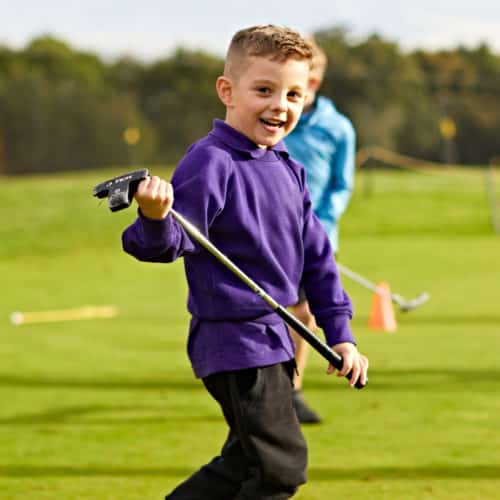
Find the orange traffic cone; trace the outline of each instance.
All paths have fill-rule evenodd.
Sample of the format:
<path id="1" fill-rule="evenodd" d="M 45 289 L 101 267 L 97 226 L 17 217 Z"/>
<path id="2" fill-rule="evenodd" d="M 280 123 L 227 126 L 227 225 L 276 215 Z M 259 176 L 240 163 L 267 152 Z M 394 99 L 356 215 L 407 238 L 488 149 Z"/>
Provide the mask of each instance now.
<path id="1" fill-rule="evenodd" d="M 376 330 L 380 330 L 388 332 L 392 332 L 396 331 L 397 325 L 393 306 L 391 296 L 390 288 L 388 283 L 382 282 L 377 285 L 377 292 L 374 293 L 368 324 L 369 328 Z"/>

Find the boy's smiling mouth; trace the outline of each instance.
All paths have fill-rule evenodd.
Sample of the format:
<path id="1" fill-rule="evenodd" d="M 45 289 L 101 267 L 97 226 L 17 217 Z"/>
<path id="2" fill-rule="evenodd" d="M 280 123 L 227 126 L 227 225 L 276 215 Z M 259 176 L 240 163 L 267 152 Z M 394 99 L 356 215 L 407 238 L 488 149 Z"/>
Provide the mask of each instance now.
<path id="1" fill-rule="evenodd" d="M 279 120 L 272 120 L 268 119 L 260 118 L 260 121 L 265 125 L 269 127 L 278 128 L 280 128 L 284 126 L 285 125 L 285 121 Z"/>

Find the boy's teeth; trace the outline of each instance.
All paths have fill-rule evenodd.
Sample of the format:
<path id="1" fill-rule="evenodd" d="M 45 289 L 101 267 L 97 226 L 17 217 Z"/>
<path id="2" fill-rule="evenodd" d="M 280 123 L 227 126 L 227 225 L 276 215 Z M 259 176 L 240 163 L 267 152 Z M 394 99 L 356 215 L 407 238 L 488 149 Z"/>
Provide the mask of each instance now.
<path id="1" fill-rule="evenodd" d="M 282 122 L 275 122 L 267 120 L 261 120 L 265 123 L 272 126 L 281 126 Z"/>

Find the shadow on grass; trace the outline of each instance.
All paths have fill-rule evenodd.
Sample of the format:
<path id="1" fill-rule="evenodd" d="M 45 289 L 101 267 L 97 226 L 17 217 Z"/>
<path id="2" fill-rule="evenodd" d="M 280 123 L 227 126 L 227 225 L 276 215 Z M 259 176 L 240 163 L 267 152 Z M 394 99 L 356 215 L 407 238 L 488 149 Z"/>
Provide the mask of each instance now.
<path id="1" fill-rule="evenodd" d="M 447 315 L 431 316 L 405 315 L 401 320 L 408 324 L 422 324 L 449 325 L 458 325 L 456 326 L 471 325 L 474 327 L 481 326 L 498 326 L 500 323 L 500 315 L 488 314 L 479 314 L 477 315 Z"/>
<path id="2" fill-rule="evenodd" d="M 410 466 L 388 466 L 346 469 L 310 468 L 308 472 L 309 481 L 353 480 L 373 481 L 380 480 L 398 480 L 407 479 L 411 480 L 426 479 L 494 479 L 498 480 L 500 477 L 500 465 L 485 465 L 481 464 L 473 465 L 433 465 L 412 467 Z"/>
<path id="3" fill-rule="evenodd" d="M 385 370 L 369 369 L 369 384 L 366 390 L 377 391 L 403 390 L 409 388 L 413 390 L 429 388 L 433 392 L 443 391 L 448 392 L 463 392 L 468 390 L 478 392 L 495 392 L 499 390 L 500 382 L 500 370 L 448 369 L 430 369 L 423 368 L 419 369 L 391 369 Z M 307 389 L 331 390 L 331 379 L 325 377 L 321 378 L 310 378 L 307 382 Z"/>
<path id="4" fill-rule="evenodd" d="M 172 380 L 171 378 L 163 380 L 159 379 L 150 380 L 130 379 L 88 379 L 60 378 L 41 377 L 35 376 L 0 375 L 0 387 L 53 388 L 62 389 L 66 388 L 75 389 L 129 390 L 160 390 L 164 389 L 168 390 L 187 391 L 194 390 L 192 391 L 204 390 L 202 382 L 196 379 L 192 379 Z"/>
<path id="5" fill-rule="evenodd" d="M 471 325 L 475 327 L 480 326 L 498 326 L 500 323 L 500 315 L 491 314 L 465 315 L 456 314 L 452 315 L 433 314 L 431 317 L 417 312 L 400 313 L 397 318 L 401 325 L 433 325 L 458 326 Z M 367 324 L 369 317 L 363 314 L 356 314 L 356 320 L 362 324 Z"/>
<path id="6" fill-rule="evenodd" d="M 482 392 L 497 391 L 500 384 L 500 370 L 491 370 L 436 368 L 419 368 L 415 369 L 390 369 L 384 370 L 370 369 L 370 390 L 399 390 L 409 387 L 413 389 L 432 387 L 432 391 L 457 391 L 472 390 Z M 48 389 L 74 389 L 111 390 L 196 391 L 204 392 L 203 384 L 197 379 L 164 380 L 158 379 L 151 380 L 129 379 L 124 380 L 94 379 L 81 380 L 66 378 L 56 378 L 32 376 L 0 375 L 0 386 L 9 388 L 16 387 Z M 326 389 L 331 390 L 331 377 L 310 377 L 307 383 L 308 389 Z"/>
<path id="7" fill-rule="evenodd" d="M 403 480 L 455 479 L 459 480 L 470 479 L 498 480 L 500 476 L 500 466 L 479 464 L 477 465 L 433 465 L 412 467 L 408 466 L 363 467 L 347 469 L 310 468 L 308 472 L 309 481 L 370 481 Z M 136 467 L 104 466 L 66 466 L 0 465 L 0 477 L 18 478 L 75 477 L 83 476 L 102 477 L 185 477 L 192 474 L 195 470 L 185 467 Z"/>
<path id="8" fill-rule="evenodd" d="M 162 407 L 118 406 L 91 405 L 87 406 L 79 406 L 55 408 L 43 412 L 22 414 L 0 419 L 0 426 L 8 426 L 19 425 L 23 426 L 50 424 L 65 425 L 75 425 L 83 427 L 97 425 L 125 425 L 133 423 L 135 425 L 139 423 L 146 424 L 171 424 L 177 421 L 181 422 L 192 421 L 223 421 L 222 415 L 214 414 L 187 415 L 174 406 L 161 408 Z M 169 415 L 173 411 L 177 412 L 175 416 Z"/>

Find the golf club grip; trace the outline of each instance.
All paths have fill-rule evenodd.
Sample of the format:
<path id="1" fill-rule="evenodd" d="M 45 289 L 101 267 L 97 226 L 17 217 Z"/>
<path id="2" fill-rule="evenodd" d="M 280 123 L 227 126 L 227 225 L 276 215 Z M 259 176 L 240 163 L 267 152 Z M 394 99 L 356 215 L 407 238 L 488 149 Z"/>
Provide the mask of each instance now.
<path id="1" fill-rule="evenodd" d="M 282 319 L 302 337 L 320 354 L 339 371 L 343 365 L 343 360 L 341 356 L 334 351 L 326 344 L 322 341 L 299 320 L 293 315 L 280 305 L 274 310 Z M 358 378 L 354 387 L 358 389 L 361 389 L 365 387 Z M 345 377 L 350 380 L 353 372 L 349 372 Z"/>

